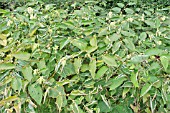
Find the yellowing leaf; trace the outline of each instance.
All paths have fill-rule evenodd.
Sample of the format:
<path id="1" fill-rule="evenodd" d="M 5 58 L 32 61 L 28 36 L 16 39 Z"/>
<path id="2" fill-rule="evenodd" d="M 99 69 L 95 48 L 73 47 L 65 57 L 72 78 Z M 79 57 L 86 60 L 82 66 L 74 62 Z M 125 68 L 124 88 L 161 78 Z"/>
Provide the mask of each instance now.
<path id="1" fill-rule="evenodd" d="M 0 106 L 2 106 L 8 103 L 9 102 L 10 102 L 20 99 L 16 96 L 9 96 L 11 97 L 7 97 L 6 99 L 0 101 Z"/>

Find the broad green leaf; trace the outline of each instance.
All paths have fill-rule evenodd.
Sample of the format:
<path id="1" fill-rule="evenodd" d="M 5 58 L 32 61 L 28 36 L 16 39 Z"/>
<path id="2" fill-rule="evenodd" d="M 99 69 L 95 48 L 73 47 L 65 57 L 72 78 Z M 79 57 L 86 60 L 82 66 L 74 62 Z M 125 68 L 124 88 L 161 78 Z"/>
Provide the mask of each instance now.
<path id="1" fill-rule="evenodd" d="M 110 81 L 112 81 L 112 82 L 109 88 L 111 89 L 109 90 L 113 90 L 120 86 L 123 82 L 127 80 L 127 77 L 126 79 L 124 75 L 123 77 L 116 78 Z"/>
<path id="2" fill-rule="evenodd" d="M 0 106 L 3 106 L 8 103 L 19 99 L 17 96 L 9 96 L 11 97 L 7 97 L 7 98 L 0 101 Z"/>
<path id="3" fill-rule="evenodd" d="M 46 64 L 45 60 L 40 60 L 37 64 L 37 66 L 40 71 L 41 72 L 43 73 L 41 74 L 45 74 L 46 70 Z"/>
<path id="4" fill-rule="evenodd" d="M 139 37 L 139 39 L 143 41 L 144 40 L 148 37 L 147 36 L 146 32 L 142 32 Z"/>
<path id="5" fill-rule="evenodd" d="M 97 46 L 97 41 L 96 37 L 92 37 L 91 39 L 90 37 L 90 45 L 93 46 Z"/>
<path id="6" fill-rule="evenodd" d="M 105 28 L 101 28 L 99 31 L 98 37 L 100 37 L 106 35 L 107 35 L 108 29 L 106 26 Z"/>
<path id="7" fill-rule="evenodd" d="M 114 33 L 114 34 L 109 37 L 109 39 L 113 42 L 114 41 L 118 41 L 116 40 L 120 39 L 121 35 L 119 34 Z"/>
<path id="8" fill-rule="evenodd" d="M 0 66 L 0 70 L 5 70 L 14 69 L 15 67 L 15 65 L 10 63 L 1 63 Z"/>
<path id="9" fill-rule="evenodd" d="M 136 51 L 135 45 L 134 44 L 130 38 L 127 38 L 123 40 L 125 42 L 125 46 L 132 51 Z"/>
<path id="10" fill-rule="evenodd" d="M 117 51 L 118 51 L 122 43 L 119 41 L 117 42 L 115 42 L 112 48 L 112 54 L 113 54 Z"/>
<path id="11" fill-rule="evenodd" d="M 113 108 L 109 108 L 105 103 L 106 102 L 100 101 L 99 100 L 98 107 L 100 108 L 100 112 L 111 112 Z"/>
<path id="12" fill-rule="evenodd" d="M 40 105 L 42 100 L 43 92 L 41 86 L 35 83 L 34 84 L 30 84 L 28 87 L 28 91 L 30 95 L 37 103 L 38 104 Z"/>
<path id="13" fill-rule="evenodd" d="M 74 68 L 76 73 L 78 74 L 81 66 L 82 64 L 82 59 L 80 58 L 75 58 L 74 61 Z"/>
<path id="14" fill-rule="evenodd" d="M 146 49 L 145 54 L 149 56 L 156 55 L 161 55 L 163 52 L 163 50 L 156 48 L 151 48 L 147 50 Z"/>
<path id="15" fill-rule="evenodd" d="M 58 95 L 56 99 L 56 104 L 59 110 L 59 113 L 63 110 L 61 108 L 65 106 L 67 103 L 66 99 L 64 95 Z"/>
<path id="16" fill-rule="evenodd" d="M 154 21 L 150 20 L 145 20 L 145 23 L 150 26 L 150 27 L 155 28 L 155 25 Z"/>
<path id="17" fill-rule="evenodd" d="M 136 73 L 132 73 L 130 78 L 132 82 L 135 87 L 139 87 L 137 76 L 138 76 L 138 73 L 134 74 Z"/>
<path id="18" fill-rule="evenodd" d="M 97 51 L 98 46 L 87 46 L 85 50 L 89 55 L 90 53 L 95 51 L 96 49 Z"/>
<path id="19" fill-rule="evenodd" d="M 129 14 L 133 14 L 135 12 L 133 10 L 129 8 L 125 8 L 125 12 Z"/>
<path id="20" fill-rule="evenodd" d="M 14 57 L 21 60 L 29 60 L 31 55 L 29 54 L 31 53 L 23 52 L 18 52 L 12 55 L 14 56 Z"/>
<path id="21" fill-rule="evenodd" d="M 74 39 L 71 43 L 75 46 L 81 50 L 84 50 L 87 46 L 87 42 L 83 40 L 79 39 Z"/>
<path id="22" fill-rule="evenodd" d="M 106 104 L 109 109 L 111 108 L 107 100 L 105 95 L 101 95 L 103 102 Z"/>
<path id="23" fill-rule="evenodd" d="M 87 64 L 83 64 L 81 67 L 81 72 L 85 72 L 85 71 L 89 70 L 89 65 Z"/>
<path id="24" fill-rule="evenodd" d="M 168 67 L 169 63 L 169 61 L 167 57 L 166 56 L 162 56 L 160 57 L 161 63 L 163 66 L 165 70 L 166 71 Z"/>
<path id="25" fill-rule="evenodd" d="M 57 86 L 59 87 L 51 88 L 49 89 L 48 93 L 49 97 L 56 98 L 57 98 L 57 96 L 61 95 L 59 94 L 65 95 L 64 88 L 61 86 Z"/>
<path id="26" fill-rule="evenodd" d="M 125 7 L 124 6 L 124 4 L 122 3 L 117 3 L 117 5 L 121 8 Z"/>
<path id="27" fill-rule="evenodd" d="M 26 66 L 28 67 L 23 67 L 21 71 L 22 71 L 24 78 L 30 82 L 31 81 L 33 77 L 32 72 L 32 67 L 30 66 Z"/>
<path id="28" fill-rule="evenodd" d="M 20 92 L 20 91 L 22 87 L 22 83 L 21 78 L 17 77 L 14 77 L 11 83 L 12 88 L 16 91 Z"/>
<path id="29" fill-rule="evenodd" d="M 151 88 L 153 86 L 148 83 L 146 83 L 142 88 L 141 90 L 140 97 L 144 96 Z"/>
<path id="30" fill-rule="evenodd" d="M 115 7 L 111 9 L 116 13 L 120 13 L 121 12 L 121 8 L 117 7 Z"/>
<path id="31" fill-rule="evenodd" d="M 131 60 L 132 63 L 139 63 L 147 59 L 148 57 L 148 55 L 139 55 L 132 57 Z"/>
<path id="32" fill-rule="evenodd" d="M 106 66 L 102 66 L 97 72 L 97 73 L 95 77 L 95 79 L 99 79 L 100 78 L 105 74 L 108 69 L 108 67 Z"/>
<path id="33" fill-rule="evenodd" d="M 103 58 L 103 60 L 108 66 L 112 66 L 117 67 L 117 64 L 115 60 L 114 56 L 108 55 L 103 55 L 102 60 Z"/>
<path id="34" fill-rule="evenodd" d="M 63 39 L 60 43 L 60 50 L 61 50 L 70 42 L 70 38 L 66 39 Z"/>
<path id="35" fill-rule="evenodd" d="M 96 59 L 94 58 L 92 58 L 89 64 L 89 70 L 93 79 L 95 78 L 96 66 Z"/>

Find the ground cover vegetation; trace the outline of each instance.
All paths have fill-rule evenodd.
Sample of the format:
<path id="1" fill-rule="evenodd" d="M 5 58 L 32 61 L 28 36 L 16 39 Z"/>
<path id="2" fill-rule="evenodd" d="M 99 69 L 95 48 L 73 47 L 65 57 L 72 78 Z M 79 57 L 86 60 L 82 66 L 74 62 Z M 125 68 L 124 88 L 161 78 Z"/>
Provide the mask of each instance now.
<path id="1" fill-rule="evenodd" d="M 38 1 L 13 2 L 1 2 L 0 17 L 0 113 L 78 113 L 163 113 L 170 112 L 170 21 L 170 5 L 168 0 L 148 0 L 148 2 L 135 0 L 131 1 L 125 0 L 120 1 L 102 0 L 97 0 L 57 1 Z"/>

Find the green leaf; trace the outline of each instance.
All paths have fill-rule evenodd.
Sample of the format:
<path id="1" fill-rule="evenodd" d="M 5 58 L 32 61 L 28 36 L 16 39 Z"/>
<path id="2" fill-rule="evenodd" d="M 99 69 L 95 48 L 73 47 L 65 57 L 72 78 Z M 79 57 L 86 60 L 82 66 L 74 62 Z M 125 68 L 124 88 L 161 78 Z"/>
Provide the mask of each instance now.
<path id="1" fill-rule="evenodd" d="M 10 63 L 1 63 L 0 66 L 0 70 L 5 70 L 14 69 L 15 67 L 15 65 Z"/>
<path id="2" fill-rule="evenodd" d="M 74 39 L 71 43 L 75 46 L 81 50 L 85 50 L 85 49 L 87 46 L 87 42 L 81 39 Z"/>
<path id="3" fill-rule="evenodd" d="M 59 94 L 65 95 L 64 88 L 61 86 L 57 86 L 59 87 L 51 88 L 49 89 L 48 93 L 49 97 L 56 98 L 57 98 L 57 96 L 61 95 Z"/>
<path id="4" fill-rule="evenodd" d="M 108 55 L 103 55 L 102 60 L 103 58 L 103 60 L 108 66 L 112 66 L 117 67 L 117 64 L 115 60 L 114 56 Z"/>
<path id="5" fill-rule="evenodd" d="M 130 49 L 132 51 L 136 51 L 135 45 L 134 44 L 130 38 L 129 38 L 122 40 L 126 43 L 125 44 L 129 50 Z"/>
<path id="6" fill-rule="evenodd" d="M 148 57 L 148 55 L 139 55 L 132 57 L 131 60 L 132 63 L 139 63 L 147 59 Z"/>
<path id="7" fill-rule="evenodd" d="M 121 8 L 117 7 L 115 7 L 111 9 L 116 13 L 120 13 L 121 12 Z"/>
<path id="8" fill-rule="evenodd" d="M 74 61 L 74 68 L 76 73 L 78 74 L 81 66 L 82 64 L 82 59 L 80 58 L 75 58 Z"/>
<path id="9" fill-rule="evenodd" d="M 7 13 L 8 11 L 1 9 L 0 8 L 0 13 Z"/>
<path id="10" fill-rule="evenodd" d="M 139 87 L 137 76 L 138 76 L 138 73 L 134 74 L 136 73 L 132 73 L 130 78 L 132 82 L 135 87 Z"/>
<path id="11" fill-rule="evenodd" d="M 156 48 L 151 48 L 145 51 L 146 56 L 147 55 L 150 56 L 157 55 L 161 55 L 163 52 L 163 50 Z"/>
<path id="12" fill-rule="evenodd" d="M 148 83 L 146 83 L 142 88 L 141 90 L 140 97 L 144 96 L 151 88 L 153 86 Z"/>
<path id="13" fill-rule="evenodd" d="M 23 74 L 24 78 L 30 82 L 31 81 L 33 77 L 32 72 L 32 67 L 31 66 L 27 66 L 27 67 L 22 68 L 22 70 L 21 70 Z"/>
<path id="14" fill-rule="evenodd" d="M 124 4 L 122 3 L 117 3 L 117 5 L 121 8 L 125 7 L 124 6 Z"/>
<path id="15" fill-rule="evenodd" d="M 134 12 L 132 9 L 128 8 L 127 9 L 126 7 L 125 12 L 129 14 L 133 14 Z"/>
<path id="16" fill-rule="evenodd" d="M 65 106 L 67 103 L 65 96 L 61 95 L 58 95 L 56 99 L 56 104 L 59 110 L 59 113 L 63 110 L 61 108 Z"/>
<path id="17" fill-rule="evenodd" d="M 94 58 L 92 58 L 89 64 L 89 70 L 93 79 L 95 78 L 96 66 L 96 59 Z"/>
<path id="18" fill-rule="evenodd" d="M 21 78 L 17 77 L 14 77 L 11 83 L 12 88 L 16 91 L 20 92 L 20 91 L 22 87 L 22 83 Z"/>
<path id="19" fill-rule="evenodd" d="M 97 46 L 97 41 L 96 37 L 92 37 L 91 39 L 90 37 L 90 45 L 93 46 Z"/>
<path id="20" fill-rule="evenodd" d="M 113 90 L 120 86 L 123 82 L 127 80 L 128 79 L 124 77 L 126 76 L 121 76 L 123 77 L 116 78 L 110 81 L 112 82 L 110 88 L 109 86 L 110 90 Z"/>
<path id="21" fill-rule="evenodd" d="M 99 31 L 98 37 L 100 37 L 106 35 L 107 35 L 108 29 L 106 26 L 105 28 L 101 28 Z"/>
<path id="22" fill-rule="evenodd" d="M 162 56 L 160 57 L 161 63 L 163 66 L 165 70 L 166 71 L 168 67 L 169 63 L 169 59 L 165 56 Z"/>
<path id="23" fill-rule="evenodd" d="M 111 112 L 112 108 L 110 108 L 104 103 L 106 102 L 100 101 L 99 101 L 98 105 L 100 109 L 100 112 Z"/>
<path id="24" fill-rule="evenodd" d="M 37 103 L 38 104 L 40 105 L 42 100 L 43 92 L 41 86 L 35 83 L 34 84 L 30 84 L 28 87 L 28 91 L 30 95 Z"/>
<path id="25" fill-rule="evenodd" d="M 21 60 L 29 60 L 30 56 L 31 56 L 30 53 L 24 52 L 19 52 L 12 55 L 14 56 L 14 57 Z"/>
<path id="26" fill-rule="evenodd" d="M 61 50 L 70 42 L 70 38 L 66 39 L 63 39 L 60 43 L 60 50 Z"/>
<path id="27" fill-rule="evenodd" d="M 95 79 L 99 79 L 100 78 L 105 74 L 108 69 L 108 67 L 106 66 L 102 66 L 97 72 L 97 73 L 95 77 Z"/>
<path id="28" fill-rule="evenodd" d="M 112 48 L 112 54 L 113 54 L 117 51 L 118 51 L 121 46 L 122 42 L 121 44 L 121 41 L 117 41 L 119 42 L 115 42 Z"/>
<path id="29" fill-rule="evenodd" d="M 148 37 L 147 36 L 146 32 L 142 32 L 139 37 L 139 39 L 143 41 L 144 40 Z"/>

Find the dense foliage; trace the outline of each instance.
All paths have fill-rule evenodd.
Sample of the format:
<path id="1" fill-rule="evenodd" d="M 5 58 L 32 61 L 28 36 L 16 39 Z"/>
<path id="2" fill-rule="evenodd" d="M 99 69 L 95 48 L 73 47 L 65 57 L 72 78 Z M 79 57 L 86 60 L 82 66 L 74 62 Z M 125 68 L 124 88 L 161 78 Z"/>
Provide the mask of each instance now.
<path id="1" fill-rule="evenodd" d="M 43 2 L 28 2 L 23 6 L 14 7 L 12 11 L 0 9 L 0 99 L 0 112 L 3 113 L 21 113 L 53 113 L 57 111 L 63 113 L 101 113 L 105 112 L 114 113 L 131 113 L 136 112 L 159 113 L 170 112 L 170 23 L 170 7 L 167 2 L 164 6 L 161 4 L 156 6 L 153 4 L 140 4 L 137 2 L 126 2 L 126 0 L 118 3 L 109 2 L 109 0 L 88 1 L 78 2 L 64 2 L 59 4 L 46 4 Z"/>

